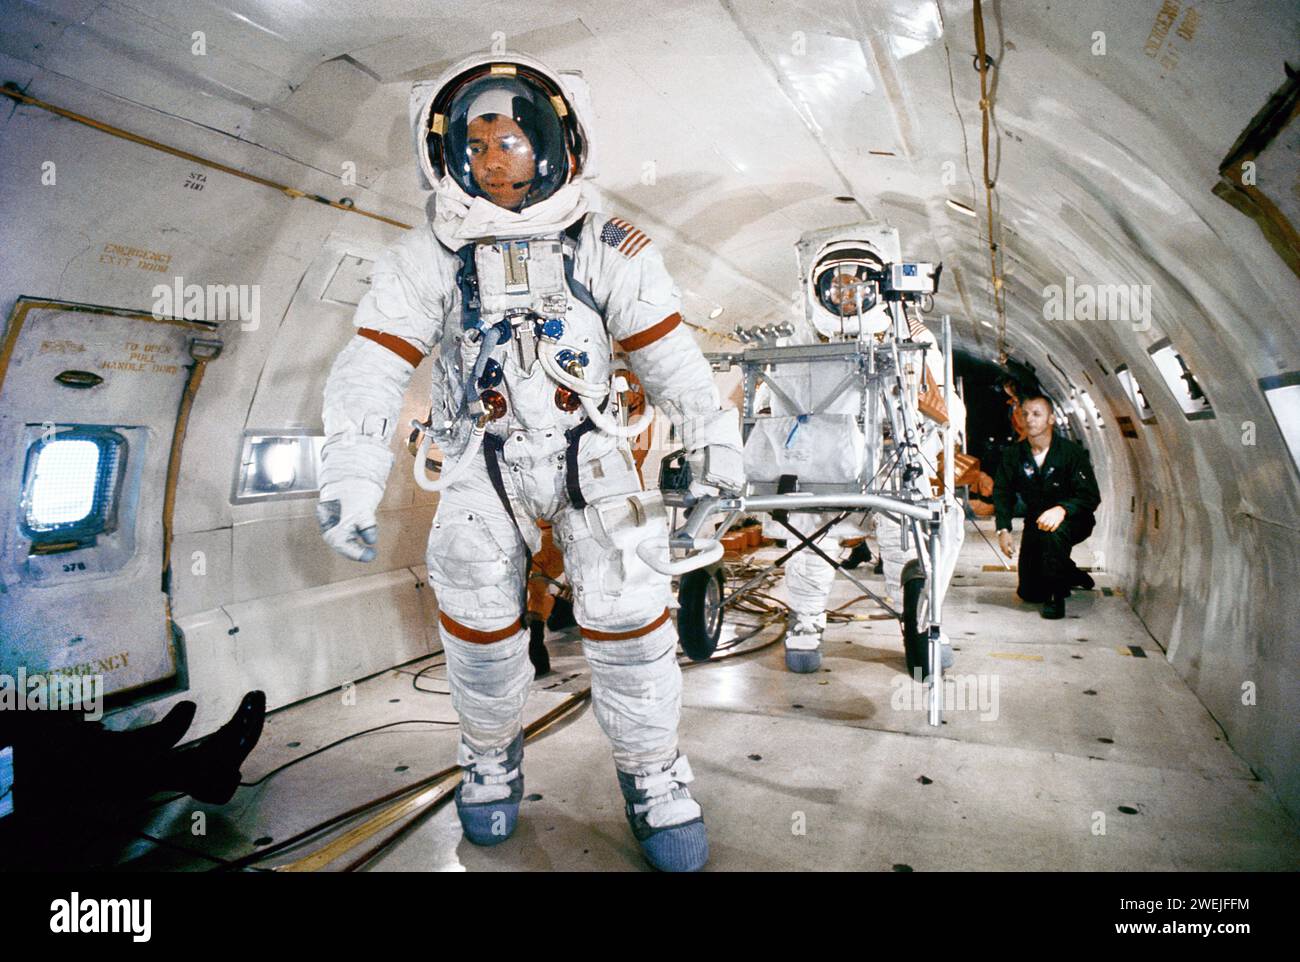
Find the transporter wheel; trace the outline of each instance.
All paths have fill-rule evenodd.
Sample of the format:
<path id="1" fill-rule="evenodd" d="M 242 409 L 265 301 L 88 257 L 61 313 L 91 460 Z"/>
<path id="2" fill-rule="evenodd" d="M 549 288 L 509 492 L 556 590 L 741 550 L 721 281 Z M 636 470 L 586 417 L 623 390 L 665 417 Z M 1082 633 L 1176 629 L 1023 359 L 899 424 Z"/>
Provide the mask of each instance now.
<path id="1" fill-rule="evenodd" d="M 922 679 L 930 676 L 928 632 L 929 628 L 929 595 L 926 575 L 918 560 L 914 559 L 905 564 L 901 577 L 903 596 L 903 612 L 902 627 L 907 673 L 914 678 L 916 669 L 920 668 Z"/>
<path id="2" fill-rule="evenodd" d="M 707 661 L 717 648 L 723 620 L 723 574 L 720 565 L 688 572 L 681 577 L 679 588 L 678 634 L 683 650 L 694 661 Z"/>

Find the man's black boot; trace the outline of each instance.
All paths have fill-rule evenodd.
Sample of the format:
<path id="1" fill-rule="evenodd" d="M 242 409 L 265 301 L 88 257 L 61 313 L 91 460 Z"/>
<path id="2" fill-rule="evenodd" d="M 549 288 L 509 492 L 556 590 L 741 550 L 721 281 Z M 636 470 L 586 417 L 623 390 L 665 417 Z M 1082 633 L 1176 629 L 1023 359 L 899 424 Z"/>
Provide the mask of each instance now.
<path id="1" fill-rule="evenodd" d="M 157 776 L 161 783 L 155 790 L 162 788 L 179 789 L 202 802 L 219 805 L 226 804 L 235 794 L 240 782 L 240 768 L 259 740 L 264 726 L 267 696 L 261 691 L 253 691 L 246 694 L 232 718 L 216 732 L 200 741 L 197 745 L 175 750 L 167 754 Z"/>
<path id="2" fill-rule="evenodd" d="M 544 626 L 553 632 L 561 632 L 577 626 L 571 600 L 563 595 L 559 595 L 554 600 L 551 612 Z"/>
<path id="3" fill-rule="evenodd" d="M 1065 592 L 1054 592 L 1048 601 L 1043 604 L 1041 616 L 1046 619 L 1060 619 L 1064 617 L 1065 613 Z"/>
<path id="4" fill-rule="evenodd" d="M 535 677 L 541 677 L 551 672 L 549 654 L 544 641 L 546 626 L 544 621 L 539 617 L 532 617 L 529 623 L 530 636 L 529 657 L 535 671 Z"/>
<path id="5" fill-rule="evenodd" d="M 842 563 L 842 567 L 848 569 L 854 569 L 865 563 L 870 565 L 872 558 L 871 553 L 865 541 L 863 541 L 853 547 L 847 559 Z"/>
<path id="6" fill-rule="evenodd" d="M 107 732 L 113 746 L 133 749 L 145 754 L 165 751 L 174 747 L 184 736 L 196 714 L 196 705 L 193 701 L 183 700 L 174 705 L 161 720 L 138 728 Z"/>

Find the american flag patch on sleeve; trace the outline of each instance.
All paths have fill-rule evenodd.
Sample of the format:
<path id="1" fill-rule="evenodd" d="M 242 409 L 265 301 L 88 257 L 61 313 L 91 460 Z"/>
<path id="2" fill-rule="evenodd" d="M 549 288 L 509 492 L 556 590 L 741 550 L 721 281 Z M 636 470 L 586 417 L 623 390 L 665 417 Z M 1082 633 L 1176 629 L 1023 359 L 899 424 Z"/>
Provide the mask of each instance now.
<path id="1" fill-rule="evenodd" d="M 607 221 L 601 231 L 600 237 L 603 242 L 617 250 L 629 258 L 638 255 L 650 242 L 649 237 L 633 225 L 623 219 L 615 217 Z"/>

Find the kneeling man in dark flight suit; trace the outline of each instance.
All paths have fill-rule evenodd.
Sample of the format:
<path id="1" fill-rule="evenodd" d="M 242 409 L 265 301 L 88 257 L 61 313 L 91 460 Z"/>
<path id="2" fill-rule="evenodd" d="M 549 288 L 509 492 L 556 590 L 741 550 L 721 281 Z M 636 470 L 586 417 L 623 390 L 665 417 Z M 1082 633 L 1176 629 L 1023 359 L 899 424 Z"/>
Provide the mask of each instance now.
<path id="1" fill-rule="evenodd" d="M 999 545 L 1008 558 L 1013 554 L 1011 521 L 1018 494 L 1027 506 L 1018 567 L 1020 598 L 1030 602 L 1043 602 L 1042 617 L 1056 619 L 1064 617 L 1064 601 L 1072 587 L 1091 588 L 1094 580 L 1071 562 L 1071 547 L 1085 540 L 1093 530 L 1100 494 L 1087 451 L 1075 442 L 1054 436 L 1052 402 L 1041 395 L 1024 398 L 1021 406 L 1027 429 L 1027 438 L 1006 448 L 996 475 L 993 496 Z"/>

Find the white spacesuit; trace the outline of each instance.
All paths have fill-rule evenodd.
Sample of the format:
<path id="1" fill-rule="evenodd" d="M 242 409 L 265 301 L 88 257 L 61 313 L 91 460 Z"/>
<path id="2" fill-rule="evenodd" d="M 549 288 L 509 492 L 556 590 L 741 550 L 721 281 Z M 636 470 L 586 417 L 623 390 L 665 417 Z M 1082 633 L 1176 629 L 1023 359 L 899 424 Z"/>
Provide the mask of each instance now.
<path id="1" fill-rule="evenodd" d="M 522 55 L 472 57 L 413 94 L 413 123 L 421 172 L 436 191 L 429 224 L 412 230 L 379 259 L 356 315 L 357 334 L 336 359 L 326 386 L 320 515 L 325 541 L 348 557 L 367 561 L 374 555 L 375 513 L 393 460 L 390 447 L 404 390 L 422 356 L 435 355 L 431 434 L 444 453 L 442 492 L 426 550 L 453 700 L 461 725 L 459 760 L 466 773 L 455 800 L 466 837 L 478 844 L 496 844 L 512 833 L 523 793 L 521 713 L 533 674 L 523 614 L 529 555 L 541 547 L 536 520 L 552 521 L 574 594 L 574 606 L 591 672 L 595 715 L 610 741 L 630 824 L 649 862 L 664 870 L 695 870 L 707 860 L 707 841 L 687 759 L 676 749 L 681 684 L 667 578 L 645 565 L 634 550 L 640 541 L 667 533 L 666 513 L 657 491 L 643 492 L 628 447 L 610 410 L 613 350 L 620 347 L 654 404 L 673 419 L 698 469 L 707 459 L 713 491 L 743 488 L 738 412 L 721 408 L 709 365 L 681 321 L 679 295 L 649 237 L 627 221 L 589 210 L 582 183 L 591 153 L 581 83 Z"/>
<path id="2" fill-rule="evenodd" d="M 881 466 L 884 453 L 883 434 L 867 438 L 857 420 L 864 410 L 863 391 L 854 380 L 855 362 L 848 360 L 781 363 L 769 373 L 777 389 L 769 392 L 772 417 L 758 420 L 745 447 L 745 470 L 750 481 L 777 480 L 783 475 L 797 475 L 800 491 L 852 491 L 863 481 L 868 453 L 872 464 Z M 798 245 L 805 317 L 787 344 L 854 341 L 860 336 L 882 342 L 893 336 L 893 321 L 869 277 L 901 259 L 898 231 L 885 225 L 866 224 L 806 234 Z M 791 612 L 784 641 L 787 669 L 801 673 L 817 671 L 821 664 L 821 642 L 826 623 L 826 603 L 834 578 L 834 568 L 817 553 L 804 546 L 785 563 L 785 584 Z M 899 523 L 877 512 L 870 519 L 877 537 L 889 597 L 900 599 L 900 577 L 906 563 L 918 555 L 914 537 L 902 548 Z M 910 337 L 931 347 L 926 353 L 928 384 L 943 388 L 943 361 L 932 334 L 913 315 Z M 918 446 L 926 471 L 913 483 L 915 491 L 929 498 L 928 477 L 936 473 L 943 438 L 933 429 Z M 841 541 L 867 534 L 852 515 L 827 530 L 815 543 L 828 556 L 835 559 Z M 947 521 L 951 548 L 945 559 L 940 583 L 948 585 L 964 531 L 958 506 Z M 836 518 L 836 513 L 790 513 L 787 522 L 809 538 Z M 956 431 L 964 430 L 965 409 L 955 393 L 949 415 Z M 797 544 L 791 533 L 772 521 L 764 521 L 765 534 Z M 904 361 L 904 372 L 915 390 L 921 380 L 920 364 Z M 944 648 L 945 665 L 951 659 L 950 648 Z"/>

